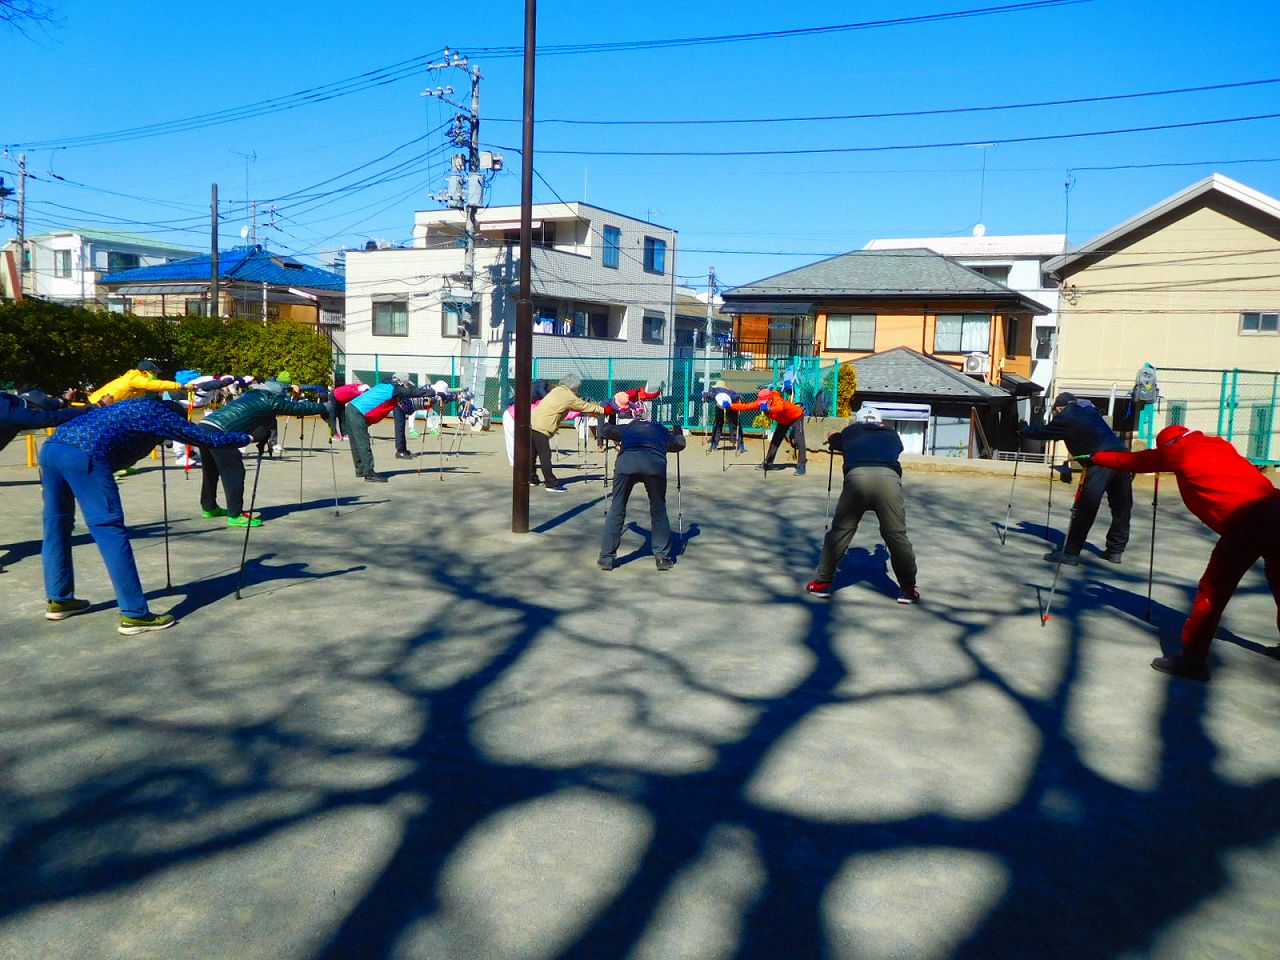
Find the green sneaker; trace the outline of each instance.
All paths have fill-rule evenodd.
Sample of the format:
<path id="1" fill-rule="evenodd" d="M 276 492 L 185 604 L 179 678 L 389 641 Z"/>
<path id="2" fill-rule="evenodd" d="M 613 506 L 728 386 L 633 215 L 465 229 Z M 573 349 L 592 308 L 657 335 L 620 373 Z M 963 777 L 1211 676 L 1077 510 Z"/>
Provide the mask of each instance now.
<path id="1" fill-rule="evenodd" d="M 248 514 L 240 514 L 242 515 L 228 517 L 227 524 L 230 527 L 240 528 L 261 526 L 262 520 L 256 517 L 252 517 Z"/>
<path id="2" fill-rule="evenodd" d="M 203 510 L 202 513 L 203 518 L 208 519 L 223 517 L 227 515 L 227 511 L 220 507 L 216 507 L 211 510 Z"/>
<path id="3" fill-rule="evenodd" d="M 141 471 L 138 468 L 132 467 L 127 467 L 121 470 L 117 471 L 112 475 L 118 480 L 137 474 Z"/>
<path id="4" fill-rule="evenodd" d="M 169 614 L 153 614 L 143 617 L 122 616 L 118 630 L 119 635 L 130 636 L 165 629 L 175 625 L 177 621 Z"/>
<path id="5" fill-rule="evenodd" d="M 45 618 L 51 621 L 60 621 L 87 611 L 91 605 L 87 600 L 73 598 L 62 601 L 48 600 Z"/>

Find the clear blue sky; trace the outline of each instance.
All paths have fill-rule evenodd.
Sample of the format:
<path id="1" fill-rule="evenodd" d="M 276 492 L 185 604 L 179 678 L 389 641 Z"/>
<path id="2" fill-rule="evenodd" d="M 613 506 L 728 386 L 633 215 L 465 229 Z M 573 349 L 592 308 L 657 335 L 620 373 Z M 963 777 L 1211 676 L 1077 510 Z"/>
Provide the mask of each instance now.
<path id="1" fill-rule="evenodd" d="M 414 209 L 434 209 L 450 152 L 438 131 L 378 162 L 379 157 L 437 128 L 451 112 L 419 92 L 443 83 L 466 88 L 461 72 L 406 69 L 402 78 L 363 91 L 255 118 L 131 141 L 51 148 L 38 143 L 184 119 L 320 87 L 450 47 L 471 54 L 482 70 L 482 138 L 487 146 L 518 145 L 521 89 L 521 59 L 502 50 L 522 43 L 523 3 L 499 0 L 483 5 L 312 3 L 203 5 L 51 0 L 62 23 L 28 35 L 0 31 L 7 80 L 0 143 L 29 145 L 29 233 L 73 224 L 116 227 L 206 249 L 209 184 L 220 183 L 224 247 L 233 245 L 245 220 L 245 198 L 276 202 L 282 215 L 266 244 L 313 259 L 321 249 L 410 239 Z M 652 219 L 680 231 L 679 275 L 696 283 L 713 264 L 724 284 L 741 284 L 886 236 L 966 235 L 981 218 L 990 234 L 1062 232 L 1080 243 L 1214 170 L 1280 197 L 1280 118 L 1139 133 L 1017 143 L 1020 139 L 1280 113 L 1280 82 L 1213 91 L 1026 109 L 797 123 L 660 126 L 538 125 L 536 149 L 586 151 L 591 155 L 539 154 L 535 166 L 560 196 Z M 1017 12 L 777 39 L 656 49 L 553 54 L 550 47 L 786 30 L 1005 6 L 1009 0 L 885 0 L 862 2 L 603 4 L 542 0 L 539 12 L 538 116 L 582 120 L 693 120 L 901 113 L 1105 96 L 1280 78 L 1280 40 L 1274 0 L 1160 5 L 1134 0 L 1096 0 Z M 986 144 L 857 153 L 713 156 L 713 151 L 826 149 L 951 143 Z M 519 202 L 519 156 L 511 151 L 493 190 L 494 203 Z M 604 156 L 602 151 L 693 151 L 701 156 Z M 0 172 L 13 186 L 16 157 L 0 160 Z M 554 201 L 552 189 L 537 180 L 535 200 Z M 1063 192 L 1068 170 L 1076 171 L 1067 206 Z"/>

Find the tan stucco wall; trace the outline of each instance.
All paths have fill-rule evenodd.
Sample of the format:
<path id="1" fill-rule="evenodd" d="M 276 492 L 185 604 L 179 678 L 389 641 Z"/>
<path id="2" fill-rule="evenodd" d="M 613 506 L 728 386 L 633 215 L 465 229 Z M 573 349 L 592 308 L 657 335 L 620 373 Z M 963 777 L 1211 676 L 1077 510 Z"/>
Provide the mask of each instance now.
<path id="1" fill-rule="evenodd" d="M 1280 336 L 1240 335 L 1240 312 L 1280 310 L 1280 241 L 1210 207 L 1204 207 L 1068 276 L 1060 311 L 1056 377 L 1059 386 L 1114 382 L 1129 384 L 1143 361 L 1160 367 L 1241 368 L 1267 370 L 1280 369 Z M 1078 302 L 1071 304 L 1072 284 L 1078 291 Z"/>

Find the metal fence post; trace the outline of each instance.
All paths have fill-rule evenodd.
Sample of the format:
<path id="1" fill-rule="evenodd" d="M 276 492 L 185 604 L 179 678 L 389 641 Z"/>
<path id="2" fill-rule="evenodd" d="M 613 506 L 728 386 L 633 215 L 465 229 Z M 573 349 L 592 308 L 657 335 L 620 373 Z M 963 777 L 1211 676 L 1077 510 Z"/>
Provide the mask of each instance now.
<path id="1" fill-rule="evenodd" d="M 1238 368 L 1232 370 L 1230 394 L 1228 401 L 1228 416 L 1227 433 L 1226 438 L 1230 441 L 1234 441 L 1234 430 L 1235 410 L 1237 402 L 1238 375 L 1239 371 Z"/>
<path id="2" fill-rule="evenodd" d="M 1224 418 L 1226 403 L 1226 392 L 1228 371 L 1224 370 L 1221 372 L 1220 387 L 1220 391 L 1217 426 L 1215 433 L 1219 436 L 1224 436 Z"/>
<path id="3" fill-rule="evenodd" d="M 838 416 L 839 378 L 840 380 L 840 362 L 837 357 L 833 364 L 833 383 L 831 397 L 829 415 L 834 418 Z"/>
<path id="4" fill-rule="evenodd" d="M 1263 453 L 1264 458 L 1268 460 L 1272 459 L 1271 453 L 1272 439 L 1276 433 L 1275 424 L 1275 418 L 1278 395 L 1280 391 L 1280 373 L 1275 373 L 1273 377 L 1273 382 L 1269 414 L 1267 420 L 1267 426 L 1268 430 L 1265 449 Z"/>
<path id="5" fill-rule="evenodd" d="M 611 399 L 614 393 L 613 384 L 613 359 L 611 356 L 607 361 L 606 382 L 606 397 Z"/>

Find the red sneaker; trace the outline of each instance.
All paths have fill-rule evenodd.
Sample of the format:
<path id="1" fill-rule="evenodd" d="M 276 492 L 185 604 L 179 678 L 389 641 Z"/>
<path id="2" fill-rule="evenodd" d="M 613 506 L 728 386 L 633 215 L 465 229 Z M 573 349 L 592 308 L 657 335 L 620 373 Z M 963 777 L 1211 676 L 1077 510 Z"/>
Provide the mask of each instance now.
<path id="1" fill-rule="evenodd" d="M 831 583 L 827 581 L 812 580 L 805 586 L 805 592 L 809 595 L 819 598 L 827 599 L 831 597 Z"/>

